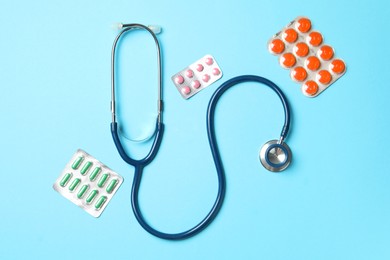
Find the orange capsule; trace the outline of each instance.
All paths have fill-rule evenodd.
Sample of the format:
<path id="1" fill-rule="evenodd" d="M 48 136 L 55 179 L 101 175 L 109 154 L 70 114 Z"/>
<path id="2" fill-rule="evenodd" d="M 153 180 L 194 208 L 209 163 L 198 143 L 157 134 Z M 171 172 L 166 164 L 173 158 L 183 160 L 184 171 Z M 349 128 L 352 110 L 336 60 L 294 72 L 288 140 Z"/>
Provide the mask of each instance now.
<path id="1" fill-rule="evenodd" d="M 320 57 L 324 60 L 329 60 L 333 57 L 334 53 L 333 49 L 332 47 L 328 45 L 323 45 L 325 46 L 322 46 L 318 52 Z"/>
<path id="2" fill-rule="evenodd" d="M 308 56 L 307 55 L 309 51 L 309 48 L 307 44 L 302 42 L 297 43 L 294 47 L 294 51 L 297 56 L 302 57 Z"/>
<path id="3" fill-rule="evenodd" d="M 295 65 L 296 61 L 296 60 L 295 56 L 291 53 L 287 53 L 283 54 L 280 58 L 280 63 L 285 67 L 289 68 Z"/>
<path id="4" fill-rule="evenodd" d="M 290 43 L 294 43 L 297 40 L 298 36 L 297 32 L 294 29 L 290 28 L 288 29 L 286 29 L 283 33 L 283 39 L 288 42 Z"/>
<path id="5" fill-rule="evenodd" d="M 323 84 L 325 84 L 323 85 L 329 84 L 332 79 L 332 77 L 329 71 L 327 70 L 322 70 L 318 72 L 317 77 L 318 81 Z"/>
<path id="6" fill-rule="evenodd" d="M 339 74 L 343 73 L 345 70 L 345 64 L 342 60 L 338 59 L 336 59 L 332 61 L 330 65 L 330 68 L 334 73 Z"/>
<path id="7" fill-rule="evenodd" d="M 307 72 L 303 67 L 299 66 L 295 68 L 291 71 L 291 75 L 293 78 L 294 79 L 298 81 L 303 81 L 305 80 L 307 76 Z"/>
<path id="8" fill-rule="evenodd" d="M 304 33 L 308 32 L 311 28 L 311 21 L 307 18 L 300 18 L 297 23 L 297 28 L 300 32 Z"/>
<path id="9" fill-rule="evenodd" d="M 313 46 L 318 46 L 322 43 L 323 39 L 322 34 L 318 32 L 311 32 L 308 37 L 309 43 Z"/>
<path id="10" fill-rule="evenodd" d="M 307 94 L 311 96 L 314 96 L 318 91 L 318 84 L 314 81 L 310 80 L 306 82 L 305 82 L 303 86 L 302 85 L 302 90 Z"/>
<path id="11" fill-rule="evenodd" d="M 274 41 L 273 39 L 269 46 L 270 51 L 276 54 L 279 54 L 283 52 L 285 48 L 285 46 L 282 40 L 278 39 L 274 39 Z"/>
<path id="12" fill-rule="evenodd" d="M 320 60 L 315 56 L 311 56 L 306 59 L 305 64 L 308 69 L 312 71 L 314 71 L 318 70 L 321 64 Z"/>

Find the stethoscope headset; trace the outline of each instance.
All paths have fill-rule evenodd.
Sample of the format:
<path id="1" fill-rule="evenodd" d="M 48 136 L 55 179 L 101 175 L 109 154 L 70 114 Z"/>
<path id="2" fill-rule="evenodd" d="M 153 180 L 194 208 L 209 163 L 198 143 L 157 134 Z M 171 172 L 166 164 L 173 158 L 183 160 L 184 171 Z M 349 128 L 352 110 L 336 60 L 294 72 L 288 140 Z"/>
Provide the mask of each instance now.
<path id="1" fill-rule="evenodd" d="M 215 110 L 220 97 L 230 88 L 240 83 L 249 82 L 260 83 L 267 86 L 277 94 L 280 99 L 284 109 L 284 124 L 279 139 L 269 141 L 261 148 L 259 156 L 262 164 L 268 171 L 278 172 L 284 170 L 289 166 L 292 157 L 290 148 L 284 141 L 289 131 L 290 123 L 290 113 L 288 101 L 279 87 L 269 80 L 263 77 L 250 75 L 239 76 L 231 79 L 222 84 L 214 93 L 209 102 L 207 112 L 207 131 L 209 143 L 217 173 L 218 179 L 218 193 L 212 208 L 202 221 L 190 229 L 180 233 L 173 234 L 161 232 L 150 226 L 144 218 L 139 205 L 139 190 L 144 168 L 153 161 L 161 144 L 162 138 L 164 131 L 164 125 L 162 119 L 163 102 L 162 97 L 162 85 L 161 52 L 159 43 L 153 28 L 133 23 L 135 24 L 121 24 L 122 31 L 118 35 L 114 41 L 112 49 L 112 65 L 111 69 L 112 79 L 111 83 L 112 99 L 111 104 L 112 116 L 111 131 L 114 142 L 120 155 L 125 162 L 133 166 L 135 170 L 132 187 L 131 196 L 132 209 L 138 222 L 146 231 L 155 236 L 163 239 L 172 240 L 176 240 L 185 239 L 195 235 L 207 227 L 215 218 L 221 208 L 224 199 L 226 188 L 226 179 L 216 140 L 214 122 Z M 116 118 L 115 87 L 115 53 L 118 42 L 123 34 L 135 29 L 141 29 L 147 31 L 153 38 L 155 42 L 157 52 L 158 74 L 158 113 L 154 135 L 154 139 L 149 152 L 144 158 L 136 160 L 129 156 L 122 145 L 119 135 L 118 124 Z"/>

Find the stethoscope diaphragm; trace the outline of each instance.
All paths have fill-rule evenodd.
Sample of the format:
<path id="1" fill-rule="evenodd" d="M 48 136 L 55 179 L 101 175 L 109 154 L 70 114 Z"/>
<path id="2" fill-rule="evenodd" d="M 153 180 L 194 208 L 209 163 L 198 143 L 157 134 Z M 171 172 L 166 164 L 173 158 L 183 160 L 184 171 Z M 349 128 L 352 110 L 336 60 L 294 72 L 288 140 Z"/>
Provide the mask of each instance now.
<path id="1" fill-rule="evenodd" d="M 292 156 L 291 151 L 289 147 L 285 142 L 281 142 L 278 140 L 272 140 L 263 145 L 260 151 L 259 157 L 262 164 L 267 170 L 274 172 L 278 172 L 282 171 L 288 167 L 291 162 Z"/>

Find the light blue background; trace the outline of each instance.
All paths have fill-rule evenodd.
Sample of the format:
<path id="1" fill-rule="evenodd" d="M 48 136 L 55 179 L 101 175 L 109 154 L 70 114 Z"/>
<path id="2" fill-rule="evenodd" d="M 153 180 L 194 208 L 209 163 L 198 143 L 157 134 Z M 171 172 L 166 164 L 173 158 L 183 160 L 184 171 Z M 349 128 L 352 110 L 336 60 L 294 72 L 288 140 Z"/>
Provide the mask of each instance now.
<path id="1" fill-rule="evenodd" d="M 0 121 L 1 172 L 0 177 L 0 259 L 390 259 L 390 180 L 388 162 L 389 128 L 389 46 L 390 4 L 386 1 L 249 1 L 53 1 L 15 1 L 2 1 L 0 9 Z M 163 231 L 176 232 L 189 228 L 202 219 L 213 203 L 217 187 L 216 175 L 208 145 L 205 124 L 207 103 L 213 92 L 221 83 L 237 75 L 256 74 L 271 79 L 283 89 L 291 104 L 293 115 L 292 130 L 287 141 L 294 154 L 293 164 L 285 172 L 277 174 L 266 171 L 257 160 L 260 145 L 271 139 L 277 138 L 283 121 L 282 108 L 275 95 L 266 88 L 255 84 L 243 84 L 227 92 L 218 105 L 216 123 L 218 141 L 227 177 L 226 200 L 218 217 L 205 231 L 190 239 L 178 242 L 166 241 L 151 236 L 140 227 L 131 211 L 130 198 L 133 169 L 121 160 L 114 146 L 110 132 L 110 58 L 111 46 L 117 32 L 111 29 L 111 23 L 122 21 L 162 25 L 163 33 L 158 36 L 163 49 L 164 65 L 165 135 L 157 159 L 146 169 L 140 193 L 142 210 L 152 225 Z M 299 14 L 312 18 L 314 28 L 322 32 L 326 42 L 334 46 L 337 55 L 345 60 L 348 67 L 346 75 L 317 98 L 309 99 L 302 95 L 298 85 L 290 80 L 288 72 L 280 67 L 275 56 L 269 55 L 266 45 L 269 38 Z M 155 67 L 153 44 L 146 34 L 136 33 L 123 40 L 119 83 L 123 82 L 120 116 L 128 119 L 123 130 L 133 137 L 147 134 L 155 116 Z M 56 193 L 51 186 L 77 148 L 82 148 L 124 176 L 125 182 L 99 219 L 95 219 Z M 172 75 L 208 53 L 215 56 L 224 73 L 223 78 L 187 101 L 181 98 L 170 79 Z M 148 145 L 128 144 L 128 150 L 140 157 Z"/>

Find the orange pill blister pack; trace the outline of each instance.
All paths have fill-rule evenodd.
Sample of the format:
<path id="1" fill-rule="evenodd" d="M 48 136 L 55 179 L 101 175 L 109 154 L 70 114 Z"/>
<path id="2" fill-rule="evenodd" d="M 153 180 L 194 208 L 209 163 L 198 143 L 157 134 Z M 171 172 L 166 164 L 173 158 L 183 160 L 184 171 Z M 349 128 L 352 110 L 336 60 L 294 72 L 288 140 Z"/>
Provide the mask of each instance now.
<path id="1" fill-rule="evenodd" d="M 280 65 L 285 68 L 290 70 L 290 75 L 293 80 L 302 84 L 301 89 L 303 94 L 309 97 L 314 97 L 318 95 L 326 89 L 344 74 L 347 69 L 343 60 L 334 56 L 334 49 L 330 45 L 324 44 L 324 40 L 322 35 L 319 31 L 313 30 L 311 20 L 305 17 L 298 17 L 270 39 L 268 43 L 268 48 L 271 53 L 278 56 Z"/>

